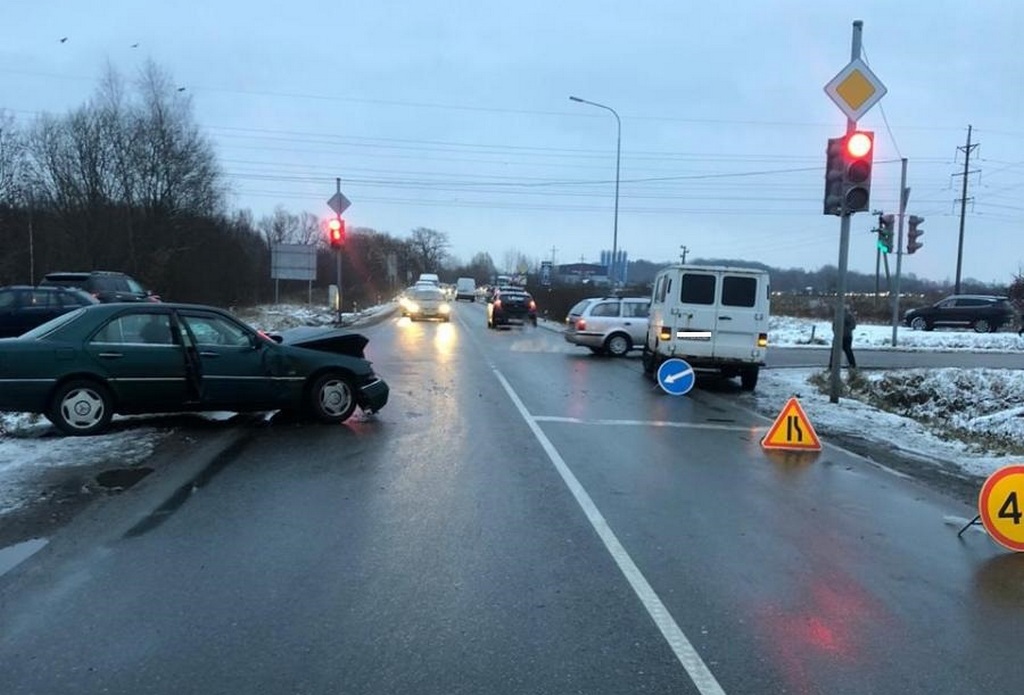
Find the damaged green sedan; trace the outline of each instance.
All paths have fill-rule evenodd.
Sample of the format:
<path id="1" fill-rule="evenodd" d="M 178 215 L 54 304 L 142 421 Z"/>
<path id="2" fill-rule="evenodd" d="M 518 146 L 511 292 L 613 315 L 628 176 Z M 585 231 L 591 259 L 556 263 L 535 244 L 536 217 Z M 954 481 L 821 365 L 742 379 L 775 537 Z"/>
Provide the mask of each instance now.
<path id="1" fill-rule="evenodd" d="M 390 388 L 373 370 L 363 351 L 369 340 L 360 334 L 331 329 L 305 329 L 271 337 L 249 326 L 224 310 L 202 305 L 148 304 L 98 304 L 69 312 L 16 338 L 0 339 L 0 411 L 41 412 L 65 435 L 90 435 L 106 431 L 114 414 L 141 414 L 174 412 L 283 410 L 303 412 L 324 423 L 345 422 L 358 406 L 369 413 L 379 411 L 387 402 Z"/>

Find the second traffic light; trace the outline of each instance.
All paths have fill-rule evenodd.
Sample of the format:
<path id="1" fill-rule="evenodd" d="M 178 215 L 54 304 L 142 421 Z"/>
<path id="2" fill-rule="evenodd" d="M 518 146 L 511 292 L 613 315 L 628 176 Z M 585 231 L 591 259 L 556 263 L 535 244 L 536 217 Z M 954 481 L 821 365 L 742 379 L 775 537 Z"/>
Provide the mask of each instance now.
<path id="1" fill-rule="evenodd" d="M 923 242 L 917 240 L 925 231 L 918 228 L 925 218 L 916 215 L 911 215 L 908 219 L 907 254 L 913 254 L 923 246 Z"/>
<path id="2" fill-rule="evenodd" d="M 895 218 L 893 214 L 883 214 L 879 216 L 879 221 L 877 246 L 880 251 L 887 254 L 893 250 L 894 246 L 894 226 Z"/>
<path id="3" fill-rule="evenodd" d="M 340 249 L 344 244 L 345 238 L 345 225 L 344 220 L 339 217 L 331 219 L 328 223 L 328 237 L 331 248 Z"/>
<path id="4" fill-rule="evenodd" d="M 870 131 L 855 131 L 842 137 L 829 139 L 827 148 L 826 181 L 824 204 L 824 213 L 839 216 L 869 210 L 870 190 L 872 174 L 874 133 Z"/>

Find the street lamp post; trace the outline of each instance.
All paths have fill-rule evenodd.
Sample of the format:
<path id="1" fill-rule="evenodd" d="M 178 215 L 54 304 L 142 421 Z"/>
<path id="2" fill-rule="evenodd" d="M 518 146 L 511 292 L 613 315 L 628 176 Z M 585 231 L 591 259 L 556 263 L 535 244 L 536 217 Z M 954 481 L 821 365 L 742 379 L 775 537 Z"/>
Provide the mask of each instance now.
<path id="1" fill-rule="evenodd" d="M 574 96 L 569 96 L 570 101 L 586 104 L 606 110 L 612 113 L 615 117 L 617 124 L 616 157 L 615 193 L 614 204 L 613 241 L 612 255 L 610 263 L 610 273 L 614 285 L 618 284 L 615 270 L 617 263 L 617 236 L 618 220 L 621 152 L 621 121 L 617 112 L 611 107 Z"/>

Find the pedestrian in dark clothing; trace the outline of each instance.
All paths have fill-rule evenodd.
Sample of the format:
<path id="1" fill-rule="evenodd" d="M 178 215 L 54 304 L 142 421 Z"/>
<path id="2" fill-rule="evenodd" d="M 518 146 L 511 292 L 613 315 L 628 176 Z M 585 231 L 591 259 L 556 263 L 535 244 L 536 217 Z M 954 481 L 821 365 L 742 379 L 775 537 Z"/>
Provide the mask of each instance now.
<path id="1" fill-rule="evenodd" d="M 857 367 L 855 356 L 852 348 L 853 332 L 857 325 L 856 318 L 849 305 L 845 305 L 844 310 L 842 333 L 842 349 L 845 355 L 850 369 L 856 369 Z M 829 369 L 832 369 L 831 352 L 830 357 Z"/>

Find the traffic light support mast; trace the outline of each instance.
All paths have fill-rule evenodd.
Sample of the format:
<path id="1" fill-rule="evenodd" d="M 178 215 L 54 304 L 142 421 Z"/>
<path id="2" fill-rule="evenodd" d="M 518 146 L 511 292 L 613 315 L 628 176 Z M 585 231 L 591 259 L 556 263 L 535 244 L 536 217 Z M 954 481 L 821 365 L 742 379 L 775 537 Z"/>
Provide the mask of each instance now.
<path id="1" fill-rule="evenodd" d="M 908 162 L 907 158 L 901 158 L 901 167 L 900 206 L 898 216 L 898 224 L 896 245 L 897 251 L 897 256 L 894 289 L 892 300 L 892 325 L 891 346 L 896 347 L 899 321 L 901 282 L 901 267 L 903 251 L 903 236 L 905 212 L 908 201 L 910 190 L 907 186 L 907 172 Z"/>
<path id="2" fill-rule="evenodd" d="M 841 389 L 840 371 L 842 355 L 842 339 L 845 308 L 846 278 L 848 265 L 850 226 L 850 214 L 845 211 L 845 196 L 841 213 L 840 242 L 838 265 L 837 298 L 833 323 L 833 340 L 831 352 L 830 403 L 838 403 Z M 860 58 L 861 51 L 863 20 L 854 20 L 853 25 L 851 47 L 851 60 L 856 60 Z M 857 124 L 855 120 L 847 118 L 847 137 L 855 131 Z"/>
<path id="3" fill-rule="evenodd" d="M 335 249 L 336 259 L 336 278 L 338 298 L 337 315 L 337 323 L 340 327 L 343 323 L 342 264 L 343 242 Z M 340 178 L 336 178 L 336 193 L 341 194 Z"/>

